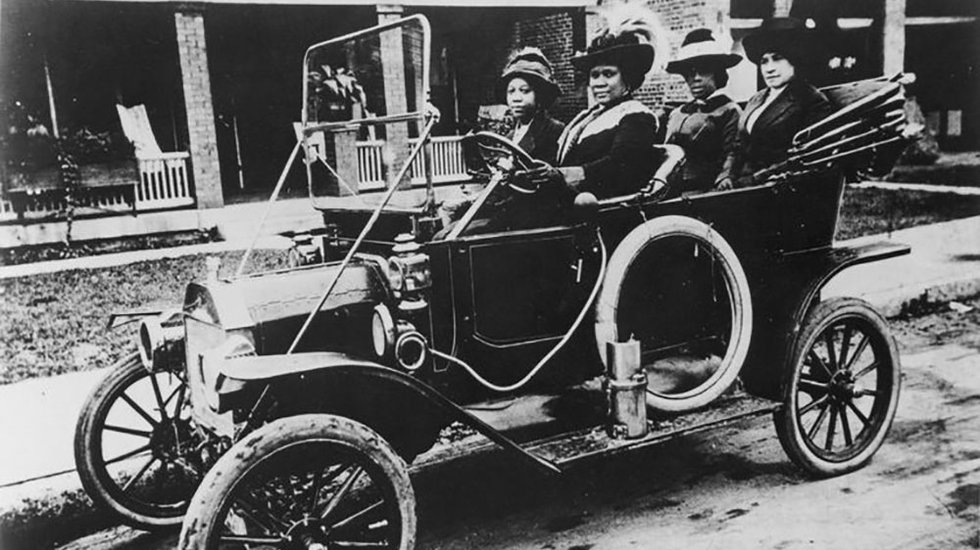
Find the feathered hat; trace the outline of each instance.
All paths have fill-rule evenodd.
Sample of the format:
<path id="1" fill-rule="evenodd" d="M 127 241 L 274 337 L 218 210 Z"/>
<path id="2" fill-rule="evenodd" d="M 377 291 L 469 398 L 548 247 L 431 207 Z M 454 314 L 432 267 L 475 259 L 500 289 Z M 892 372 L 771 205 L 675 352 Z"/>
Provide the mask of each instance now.
<path id="1" fill-rule="evenodd" d="M 515 77 L 522 77 L 530 80 L 532 85 L 539 96 L 537 99 L 540 106 L 546 108 L 551 105 L 560 94 L 560 88 L 553 80 L 551 63 L 540 49 L 535 47 L 525 47 L 512 54 L 505 67 L 498 82 L 498 91 L 501 95 L 505 95 L 506 85 Z"/>
<path id="2" fill-rule="evenodd" d="M 601 12 L 605 23 L 591 40 L 586 51 L 571 58 L 571 62 L 577 69 L 585 71 L 597 65 L 609 64 L 619 67 L 635 87 L 642 84 L 643 79 L 654 65 L 654 61 L 668 51 L 667 42 L 667 32 L 656 15 L 643 5 L 638 3 L 621 3 L 611 5 Z"/>
<path id="3" fill-rule="evenodd" d="M 741 59 L 740 55 L 732 53 L 717 40 L 715 39 L 711 30 L 706 28 L 700 28 L 691 31 L 686 35 L 675 59 L 666 65 L 665 71 L 682 75 L 691 65 L 699 64 L 726 69 L 737 65 Z"/>

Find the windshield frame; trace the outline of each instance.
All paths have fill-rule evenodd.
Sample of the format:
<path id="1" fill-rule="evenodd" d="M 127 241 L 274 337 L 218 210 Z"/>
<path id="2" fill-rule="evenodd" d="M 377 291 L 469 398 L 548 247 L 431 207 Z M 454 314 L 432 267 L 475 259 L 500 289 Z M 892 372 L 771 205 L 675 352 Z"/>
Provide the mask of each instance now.
<path id="1" fill-rule="evenodd" d="M 302 104 L 299 135 L 304 158 L 311 149 L 310 136 L 320 132 L 360 129 L 367 126 L 409 122 L 417 122 L 421 130 L 431 114 L 425 109 L 431 95 L 430 73 L 432 38 L 431 26 L 424 14 L 415 14 L 398 20 L 363 29 L 311 45 L 306 50 L 303 57 L 302 72 Z M 310 88 L 309 84 L 310 70 L 310 58 L 316 51 L 329 46 L 373 34 L 379 35 L 388 30 L 407 26 L 416 24 L 421 28 L 422 40 L 421 94 L 417 110 L 400 113 L 391 113 L 371 118 L 310 124 Z M 307 157 L 306 168 L 308 194 L 315 208 L 322 209 L 319 205 L 322 198 L 315 195 L 311 166 L 312 162 Z M 427 177 L 428 195 L 431 195 L 432 179 Z M 392 185 L 392 181 L 387 181 L 386 187 Z"/>

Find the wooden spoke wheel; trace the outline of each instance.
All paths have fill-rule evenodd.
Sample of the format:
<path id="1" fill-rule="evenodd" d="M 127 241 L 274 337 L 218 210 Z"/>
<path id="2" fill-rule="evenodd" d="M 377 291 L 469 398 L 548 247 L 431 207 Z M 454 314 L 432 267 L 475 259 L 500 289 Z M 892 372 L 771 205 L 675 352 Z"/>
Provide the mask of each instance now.
<path id="1" fill-rule="evenodd" d="M 181 522 L 188 503 L 198 483 L 200 466 L 196 458 L 198 439 L 191 421 L 186 383 L 178 374 L 167 372 L 150 373 L 134 352 L 114 365 L 105 379 L 86 400 L 77 423 L 74 444 L 76 466 L 84 488 L 95 503 L 113 512 L 126 524 L 148 530 L 178 526 Z"/>
<path id="2" fill-rule="evenodd" d="M 350 419 L 329 415 L 301 415 L 275 421 L 246 436 L 219 459 L 206 476 L 190 505 L 179 542 L 180 549 L 267 548 L 289 549 L 378 548 L 408 550 L 414 547 L 416 526 L 414 494 L 405 463 L 379 435 L 367 427 Z"/>
<path id="3" fill-rule="evenodd" d="M 900 390 L 900 366 L 897 350 L 884 319 L 866 302 L 852 298 L 838 298 L 819 303 L 808 315 L 796 344 L 784 385 L 784 407 L 775 413 L 775 423 L 780 442 L 788 455 L 796 464 L 811 474 L 822 477 L 838 475 L 854 471 L 868 462 L 881 445 L 894 418 Z"/>

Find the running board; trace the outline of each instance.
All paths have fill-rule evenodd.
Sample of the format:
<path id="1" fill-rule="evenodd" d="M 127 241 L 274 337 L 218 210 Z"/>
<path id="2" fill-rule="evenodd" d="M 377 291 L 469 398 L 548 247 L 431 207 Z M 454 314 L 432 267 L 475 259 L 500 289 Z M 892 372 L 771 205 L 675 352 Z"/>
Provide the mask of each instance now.
<path id="1" fill-rule="evenodd" d="M 645 437 L 634 439 L 620 439 L 609 436 L 604 425 L 533 442 L 524 446 L 525 451 L 548 463 L 564 468 L 579 462 L 663 443 L 682 436 L 715 428 L 744 419 L 770 413 L 782 407 L 781 403 L 758 397 L 742 395 L 713 403 L 698 411 L 679 413 L 648 420 L 649 432 Z"/>

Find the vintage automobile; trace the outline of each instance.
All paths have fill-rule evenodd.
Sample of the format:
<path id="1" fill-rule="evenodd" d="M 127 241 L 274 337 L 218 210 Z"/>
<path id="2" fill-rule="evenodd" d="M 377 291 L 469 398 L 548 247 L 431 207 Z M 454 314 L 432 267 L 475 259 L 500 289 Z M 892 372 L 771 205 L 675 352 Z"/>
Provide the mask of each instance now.
<path id="1" fill-rule="evenodd" d="M 770 414 L 788 458 L 814 477 L 845 474 L 865 465 L 882 444 L 896 411 L 900 382 L 899 356 L 885 321 L 869 304 L 857 298 L 821 299 L 821 289 L 834 275 L 851 266 L 906 254 L 909 248 L 898 244 L 836 245 L 833 240 L 845 180 L 863 170 L 887 170 L 906 139 L 901 78 L 857 82 L 825 90 L 839 107 L 833 115 L 797 134 L 789 161 L 760 174 L 760 186 L 674 197 L 665 181 L 684 153 L 669 145 L 650 152 L 663 160 L 646 190 L 600 201 L 587 194 L 565 203 L 542 190 L 523 187 L 520 176 L 533 161 L 512 142 L 490 133 L 466 137 L 467 159 L 477 175 L 468 185 L 434 186 L 430 134 L 438 114 L 428 107 L 429 25 L 423 16 L 414 16 L 310 46 L 304 62 L 304 107 L 297 145 L 269 204 L 275 201 L 292 161 L 303 157 L 313 202 L 323 213 L 324 226 L 296 238 L 289 269 L 244 275 L 248 252 L 231 278 L 210 261 L 203 281 L 189 284 L 182 306 L 141 320 L 137 352 L 122 359 L 86 403 L 79 420 L 75 448 L 79 471 L 90 496 L 133 526 L 157 528 L 183 524 L 180 548 L 413 548 L 416 535 L 415 500 L 408 466 L 455 422 L 545 473 L 558 474 L 583 461 L 651 445 L 744 418 Z M 358 137 L 369 133 L 410 147 L 385 151 L 387 187 L 349 196 L 349 158 Z M 323 73 L 349 75 L 347 104 L 336 105 L 323 93 Z M 422 164 L 421 186 L 408 184 L 411 167 Z"/>

